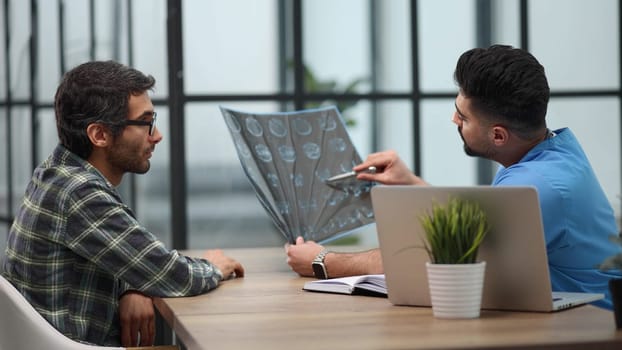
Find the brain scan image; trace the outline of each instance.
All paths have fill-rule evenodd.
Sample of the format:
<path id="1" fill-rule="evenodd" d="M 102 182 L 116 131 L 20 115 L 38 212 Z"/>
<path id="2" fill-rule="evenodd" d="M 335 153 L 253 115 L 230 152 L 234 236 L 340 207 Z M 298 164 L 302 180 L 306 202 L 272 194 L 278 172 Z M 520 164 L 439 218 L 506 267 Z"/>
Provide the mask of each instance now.
<path id="1" fill-rule="evenodd" d="M 353 232 L 374 222 L 370 193 L 373 183 L 359 181 L 349 173 L 353 166 L 363 161 L 352 143 L 346 127 L 337 109 L 333 107 L 287 112 L 259 113 L 238 111 L 230 108 L 221 107 L 221 111 L 231 135 L 241 164 L 262 205 L 288 242 L 293 243 L 298 236 L 321 243 L 325 243 Z"/>

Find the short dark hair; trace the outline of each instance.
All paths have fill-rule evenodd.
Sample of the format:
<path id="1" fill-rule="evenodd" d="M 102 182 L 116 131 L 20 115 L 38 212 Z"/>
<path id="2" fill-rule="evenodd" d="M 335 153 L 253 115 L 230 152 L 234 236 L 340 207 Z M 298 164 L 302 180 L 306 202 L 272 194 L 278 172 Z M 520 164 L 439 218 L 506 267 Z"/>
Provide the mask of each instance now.
<path id="1" fill-rule="evenodd" d="M 85 159 L 89 157 L 92 151 L 92 145 L 87 135 L 86 130 L 88 125 L 96 122 L 108 125 L 115 138 L 122 130 L 122 121 L 126 119 L 129 112 L 129 100 L 131 95 L 138 96 L 153 88 L 156 79 L 149 75 L 145 75 L 137 70 L 113 61 L 92 61 L 80 65 L 67 72 L 64 76 L 55 94 L 55 110 L 57 129 L 60 143 L 74 153 Z"/>
<path id="2" fill-rule="evenodd" d="M 492 122 L 500 122 L 523 138 L 528 139 L 535 137 L 536 133 L 547 127 L 545 119 L 550 92 L 544 68 L 533 55 L 524 50 L 504 45 L 494 45 L 487 48 L 477 48 L 467 51 L 461 55 L 457 63 L 454 78 L 464 96 L 471 99 L 473 107 Z"/>

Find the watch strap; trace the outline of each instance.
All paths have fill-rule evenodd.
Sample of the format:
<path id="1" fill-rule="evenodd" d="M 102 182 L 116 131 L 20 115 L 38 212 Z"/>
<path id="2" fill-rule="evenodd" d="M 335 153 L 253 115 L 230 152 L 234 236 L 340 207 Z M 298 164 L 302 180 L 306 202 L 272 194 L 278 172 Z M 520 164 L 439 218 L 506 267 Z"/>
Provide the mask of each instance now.
<path id="1" fill-rule="evenodd" d="M 326 249 L 322 249 L 314 259 L 313 262 L 319 262 L 323 263 L 325 258 L 325 257 L 329 251 Z"/>
<path id="2" fill-rule="evenodd" d="M 314 259 L 311 264 L 312 269 L 315 277 L 319 279 L 325 279 L 329 278 L 328 273 L 326 267 L 324 263 L 325 258 L 329 251 L 327 249 L 323 249 Z"/>

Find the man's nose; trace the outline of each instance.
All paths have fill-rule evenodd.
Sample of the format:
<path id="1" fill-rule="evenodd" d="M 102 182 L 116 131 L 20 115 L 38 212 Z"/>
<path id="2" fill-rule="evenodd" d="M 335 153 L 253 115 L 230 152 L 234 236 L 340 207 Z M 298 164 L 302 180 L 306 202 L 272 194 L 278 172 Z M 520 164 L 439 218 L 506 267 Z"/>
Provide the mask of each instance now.
<path id="1" fill-rule="evenodd" d="M 162 140 L 163 136 L 160 132 L 159 129 L 160 128 L 155 127 L 155 129 L 152 136 L 151 135 L 152 142 L 157 144 L 158 143 Z"/>
<path id="2" fill-rule="evenodd" d="M 454 112 L 453 116 L 452 117 L 452 122 L 457 125 L 460 126 L 461 124 L 460 118 L 458 116 L 457 112 Z"/>

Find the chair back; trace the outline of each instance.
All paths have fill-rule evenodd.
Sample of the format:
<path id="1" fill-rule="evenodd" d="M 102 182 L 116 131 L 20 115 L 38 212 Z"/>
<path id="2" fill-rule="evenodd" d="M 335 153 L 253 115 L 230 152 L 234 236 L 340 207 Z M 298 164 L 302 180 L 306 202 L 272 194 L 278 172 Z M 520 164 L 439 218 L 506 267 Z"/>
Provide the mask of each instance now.
<path id="1" fill-rule="evenodd" d="M 30 350 L 49 349 L 86 350 L 106 349 L 111 350 L 115 349 L 119 350 L 123 348 L 92 346 L 74 341 L 61 333 L 39 314 L 36 310 L 14 286 L 0 274 L 0 350 L 9 350 L 26 349 Z"/>

